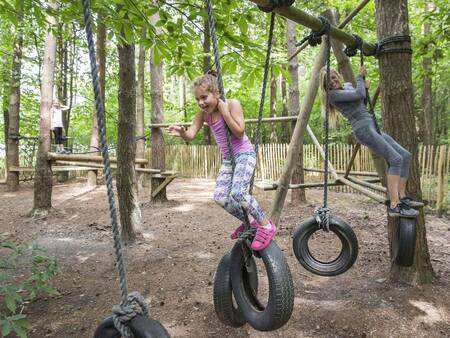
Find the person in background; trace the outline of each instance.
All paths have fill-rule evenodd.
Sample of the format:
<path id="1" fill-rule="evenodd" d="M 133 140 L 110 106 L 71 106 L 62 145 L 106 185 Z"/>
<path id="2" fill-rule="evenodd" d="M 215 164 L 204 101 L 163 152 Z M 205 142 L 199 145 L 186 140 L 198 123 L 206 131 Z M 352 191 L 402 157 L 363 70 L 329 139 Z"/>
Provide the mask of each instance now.
<path id="1" fill-rule="evenodd" d="M 64 129 L 62 117 L 62 111 L 68 110 L 69 108 L 61 104 L 57 98 L 53 102 L 52 107 L 50 111 L 50 121 L 51 129 L 54 133 L 55 143 L 57 148 L 55 152 L 63 154 L 69 153 L 64 149 L 63 139 L 63 135 Z"/>

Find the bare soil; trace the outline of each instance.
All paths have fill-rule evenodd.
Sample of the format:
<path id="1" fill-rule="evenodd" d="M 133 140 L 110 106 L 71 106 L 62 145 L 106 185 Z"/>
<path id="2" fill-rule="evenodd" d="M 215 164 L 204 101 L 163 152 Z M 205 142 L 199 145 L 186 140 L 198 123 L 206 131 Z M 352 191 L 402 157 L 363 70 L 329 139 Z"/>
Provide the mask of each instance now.
<path id="1" fill-rule="evenodd" d="M 177 179 L 168 188 L 169 203 L 151 205 L 147 191 L 141 191 L 143 221 L 142 230 L 143 238 L 135 244 L 125 248 L 124 253 L 129 289 L 139 291 L 149 303 L 151 316 L 161 322 L 173 337 L 372 337 L 450 337 L 450 219 L 426 215 L 428 242 L 434 269 L 438 276 L 437 283 L 420 287 L 389 283 L 386 279 L 390 266 L 387 241 L 385 208 L 363 196 L 346 193 L 330 193 L 330 208 L 353 226 L 359 241 L 359 256 L 354 266 L 342 275 L 330 278 L 313 275 L 300 266 L 292 251 L 292 233 L 300 222 L 311 215 L 315 206 L 320 204 L 322 191 L 310 189 L 307 193 L 308 202 L 303 205 L 286 204 L 276 240 L 286 255 L 291 271 L 295 288 L 295 304 L 293 314 L 289 322 L 279 330 L 271 332 L 258 332 L 247 325 L 237 329 L 225 326 L 216 318 L 212 298 L 212 287 L 215 270 L 220 259 L 233 245 L 228 234 L 240 223 L 216 205 L 211 198 L 214 187 L 214 181 Z M 26 216 L 32 205 L 33 193 L 31 184 L 23 184 L 19 192 L 10 193 L 0 186 L 0 231 L 19 241 L 36 240 L 58 259 L 60 271 L 51 284 L 60 291 L 60 296 L 40 298 L 23 309 L 33 325 L 29 337 L 79 338 L 92 336 L 97 324 L 111 313 L 112 306 L 119 303 L 118 275 L 115 268 L 108 208 L 104 185 L 89 190 L 82 180 L 54 186 L 53 201 L 54 209 L 46 220 L 34 221 Z M 325 237 L 315 239 L 313 246 L 319 255 L 332 256 L 338 244 L 333 239 Z M 254 193 L 265 209 L 269 210 L 273 192 L 258 191 Z M 261 291 L 264 295 L 264 281 Z"/>

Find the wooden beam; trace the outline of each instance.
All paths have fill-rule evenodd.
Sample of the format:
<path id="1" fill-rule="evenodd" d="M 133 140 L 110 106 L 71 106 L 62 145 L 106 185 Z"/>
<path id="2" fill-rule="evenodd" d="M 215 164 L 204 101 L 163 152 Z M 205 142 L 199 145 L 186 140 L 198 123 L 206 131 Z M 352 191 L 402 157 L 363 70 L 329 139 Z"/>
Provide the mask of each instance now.
<path id="1" fill-rule="evenodd" d="M 347 179 L 343 177 L 338 177 L 338 180 L 345 184 L 346 185 L 358 191 L 364 195 L 375 200 L 376 201 L 380 203 L 385 204 L 386 200 L 386 198 L 360 186 L 359 184 L 352 182 Z"/>
<path id="2" fill-rule="evenodd" d="M 65 161 L 57 160 L 53 163 L 60 165 L 79 166 L 81 165 L 90 168 L 92 171 L 92 168 L 101 169 L 103 169 L 103 164 L 97 163 L 78 162 L 74 161 Z M 140 172 L 154 174 L 159 174 L 160 170 L 159 169 L 155 169 L 145 168 L 135 167 L 135 171 Z M 117 169 L 117 165 L 115 164 L 111 164 L 111 168 L 113 169 Z M 54 168 L 59 168 L 56 166 L 52 166 L 52 170 Z"/>
<path id="3" fill-rule="evenodd" d="M 310 183 L 294 184 L 290 184 L 288 189 L 297 189 L 318 188 L 322 188 L 325 184 L 321 182 L 316 182 L 318 183 Z M 276 190 L 278 186 L 278 182 L 258 182 L 254 184 L 259 188 L 264 190 L 265 191 L 272 190 Z M 335 182 L 328 183 L 328 186 L 339 186 L 346 185 L 342 182 L 338 181 L 333 181 Z M 380 180 L 381 179 L 378 178 L 374 179 L 370 179 L 363 182 L 373 183 L 376 183 L 380 181 Z"/>
<path id="4" fill-rule="evenodd" d="M 357 14 L 361 11 L 370 0 L 362 0 L 354 10 L 340 23 L 338 27 L 339 29 L 343 29 Z M 288 61 L 289 61 L 297 55 L 309 45 L 307 40 L 306 40 L 298 49 L 293 55 L 289 56 Z"/>
<path id="5" fill-rule="evenodd" d="M 376 190 L 380 192 L 385 193 L 387 192 L 387 189 L 385 187 L 370 183 L 370 182 L 358 179 L 350 176 L 351 177 L 347 177 L 347 179 L 353 182 L 371 189 Z M 380 181 L 380 179 L 377 180 Z"/>
<path id="6" fill-rule="evenodd" d="M 47 158 L 48 156 L 48 160 L 53 161 L 59 160 L 64 161 L 71 161 L 92 162 L 103 162 L 103 160 L 102 156 L 82 154 L 66 154 L 48 153 Z M 146 159 L 135 159 L 135 163 L 138 164 L 147 164 L 150 162 Z M 117 163 L 117 158 L 115 157 L 110 157 L 110 162 L 113 163 Z"/>
<path id="7" fill-rule="evenodd" d="M 152 198 L 154 198 L 166 187 L 179 175 L 175 174 L 173 175 L 167 176 L 165 177 L 163 182 L 160 184 L 158 186 L 153 192 L 152 190 Z M 155 178 L 156 174 L 155 176 L 152 178 Z"/>
<path id="8" fill-rule="evenodd" d="M 275 8 L 274 12 L 287 18 L 299 24 L 307 27 L 315 31 L 320 31 L 322 27 L 322 22 L 318 18 L 303 11 L 293 6 L 286 7 Z M 348 46 L 352 46 L 356 44 L 356 39 L 350 34 L 345 32 L 333 25 L 331 27 L 330 33 L 333 38 L 338 40 L 342 42 Z M 375 44 L 370 44 L 363 41 L 363 45 L 362 47 L 364 52 L 369 55 L 374 53 L 376 49 Z M 268 7 L 270 4 L 270 0 L 249 0 L 259 6 Z"/>
<path id="9" fill-rule="evenodd" d="M 379 175 L 375 172 L 357 171 L 350 171 L 350 175 L 360 176 L 375 177 L 379 177 Z M 307 172 L 315 172 L 324 173 L 325 170 L 324 169 L 312 168 L 304 168 L 303 170 Z M 346 172 L 343 170 L 336 170 L 336 173 L 340 174 L 344 174 Z"/>

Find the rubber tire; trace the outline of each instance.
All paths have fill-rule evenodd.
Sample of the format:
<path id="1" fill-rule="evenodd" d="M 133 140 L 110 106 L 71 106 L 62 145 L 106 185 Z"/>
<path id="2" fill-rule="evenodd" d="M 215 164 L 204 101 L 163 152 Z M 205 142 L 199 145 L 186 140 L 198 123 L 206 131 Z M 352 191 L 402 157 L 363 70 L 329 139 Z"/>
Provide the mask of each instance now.
<path id="1" fill-rule="evenodd" d="M 399 219 L 396 230 L 392 245 L 393 254 L 392 254 L 395 264 L 402 266 L 408 267 L 413 265 L 415 252 L 416 238 L 416 218 L 411 218 L 399 217 Z"/>
<path id="2" fill-rule="evenodd" d="M 236 243 L 230 254 L 231 258 L 231 279 L 233 291 L 238 306 L 247 322 L 255 329 L 261 331 L 268 331 L 275 330 L 283 326 L 290 318 L 292 314 L 294 303 L 294 290 L 292 278 L 288 264 L 282 252 L 276 243 L 272 241 L 267 248 L 259 252 L 266 269 L 269 283 L 269 299 L 266 307 L 262 306 L 253 292 L 248 282 L 242 274 L 242 267 L 244 264 L 244 257 L 241 243 Z"/>
<path id="3" fill-rule="evenodd" d="M 233 296 L 231 280 L 231 262 L 230 253 L 226 253 L 220 261 L 215 275 L 213 291 L 213 298 L 215 311 L 220 321 L 224 324 L 233 327 L 240 327 L 246 324 L 246 321 L 239 308 L 234 306 L 233 301 Z M 256 295 L 258 286 L 258 280 L 256 264 L 253 257 L 251 257 L 250 264 L 250 270 L 255 272 L 248 274 L 247 269 L 244 268 L 247 278 Z"/>
<path id="4" fill-rule="evenodd" d="M 130 324 L 130 328 L 135 338 L 170 338 L 170 335 L 162 325 L 162 324 L 155 320 L 147 318 L 148 317 L 138 315 L 131 320 Z M 122 336 L 119 331 L 115 328 L 113 320 L 113 315 L 103 320 L 96 330 L 94 334 L 94 338 L 121 338 Z"/>
<path id="5" fill-rule="evenodd" d="M 342 242 L 342 249 L 338 256 L 333 260 L 329 262 L 323 262 L 313 257 L 309 249 L 308 242 L 309 238 L 317 231 L 322 231 L 314 217 L 309 218 L 298 226 L 293 237 L 293 250 L 297 259 L 305 269 L 317 275 L 324 276 L 336 276 L 343 273 L 352 267 L 358 256 L 358 240 L 352 228 L 343 220 L 335 216 L 330 216 L 330 231 L 334 232 Z"/>

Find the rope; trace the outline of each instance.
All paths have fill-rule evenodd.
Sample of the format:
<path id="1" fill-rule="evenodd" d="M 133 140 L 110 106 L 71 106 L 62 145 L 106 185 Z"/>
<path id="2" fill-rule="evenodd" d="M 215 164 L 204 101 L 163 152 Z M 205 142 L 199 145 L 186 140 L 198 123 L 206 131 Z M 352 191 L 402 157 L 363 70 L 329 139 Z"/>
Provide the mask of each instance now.
<path id="1" fill-rule="evenodd" d="M 288 7 L 292 5 L 295 1 L 296 0 L 270 0 L 269 3 L 270 3 L 269 6 L 258 6 L 258 8 L 264 12 L 272 12 L 275 8 L 282 7 Z"/>
<path id="2" fill-rule="evenodd" d="M 261 143 L 261 134 L 263 113 L 266 91 L 270 60 L 271 53 L 273 42 L 273 35 L 275 20 L 275 13 L 271 12 L 270 25 L 268 38 L 266 55 L 264 67 L 263 79 L 261 96 L 258 115 L 258 122 L 255 135 L 254 142 L 256 157 L 258 157 L 259 144 Z M 252 193 L 255 175 L 255 170 L 252 176 L 249 189 L 250 194 Z"/>
<path id="3" fill-rule="evenodd" d="M 322 22 L 322 26 L 320 30 L 318 31 L 311 30 L 310 34 L 306 36 L 299 42 L 295 45 L 298 46 L 303 45 L 303 43 L 307 41 L 310 46 L 314 47 L 321 44 L 322 39 L 321 38 L 331 27 L 329 22 L 328 19 L 322 16 L 319 16 L 318 19 Z"/>
<path id="4" fill-rule="evenodd" d="M 124 337 L 128 338 L 133 336 L 129 328 L 124 324 L 126 320 L 122 321 L 122 313 L 126 314 L 127 318 L 132 318 L 133 313 L 138 314 L 143 313 L 147 315 L 148 311 L 143 301 L 143 297 L 134 292 L 128 295 L 128 290 L 124 265 L 119 228 L 112 181 L 112 177 L 106 136 L 104 104 L 100 94 L 100 85 L 98 77 L 98 71 L 96 63 L 95 47 L 93 38 L 92 25 L 89 4 L 89 0 L 82 0 L 85 26 L 88 43 L 92 81 L 94 92 L 98 125 L 100 132 L 101 150 L 102 154 L 109 206 L 114 241 L 114 245 L 116 260 L 116 265 L 119 275 L 119 280 L 121 295 L 120 311 L 117 306 L 114 309 L 114 322 L 116 327 Z M 140 310 L 134 305 L 136 302 L 141 306 Z"/>
<path id="5" fill-rule="evenodd" d="M 376 45 L 376 53 L 375 53 L 377 57 L 384 54 L 391 53 L 405 53 L 412 54 L 413 50 L 409 47 L 401 48 L 384 48 L 386 45 L 396 43 L 400 43 L 405 42 L 410 44 L 411 42 L 411 37 L 408 35 L 395 35 L 397 36 L 393 36 L 387 37 L 379 41 Z"/>
<path id="6" fill-rule="evenodd" d="M 319 208 L 321 221 L 322 222 L 318 224 L 323 224 L 325 230 L 328 231 L 329 227 L 329 212 L 327 204 L 328 204 L 328 167 L 329 153 L 328 149 L 329 137 L 329 122 L 330 100 L 329 95 L 330 87 L 331 49 L 331 36 L 330 34 L 331 26 L 328 20 L 324 17 L 326 23 L 323 27 L 327 30 L 325 31 L 326 53 L 326 105 L 324 142 L 325 149 L 324 150 L 325 155 L 324 174 L 324 186 L 323 207 Z"/>
<path id="7" fill-rule="evenodd" d="M 125 302 L 118 306 L 117 305 L 113 307 L 113 318 L 114 324 L 117 329 L 122 328 L 119 332 L 126 337 L 132 337 L 133 335 L 128 326 L 130 321 L 136 316 L 140 315 L 148 317 L 148 308 L 142 295 L 137 292 L 131 292 L 127 297 Z"/>

